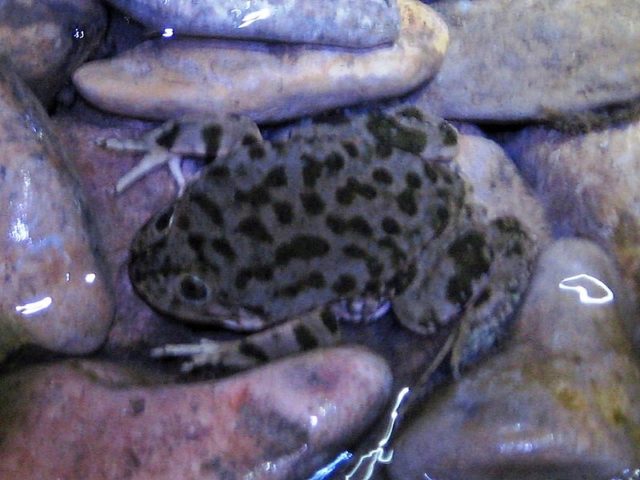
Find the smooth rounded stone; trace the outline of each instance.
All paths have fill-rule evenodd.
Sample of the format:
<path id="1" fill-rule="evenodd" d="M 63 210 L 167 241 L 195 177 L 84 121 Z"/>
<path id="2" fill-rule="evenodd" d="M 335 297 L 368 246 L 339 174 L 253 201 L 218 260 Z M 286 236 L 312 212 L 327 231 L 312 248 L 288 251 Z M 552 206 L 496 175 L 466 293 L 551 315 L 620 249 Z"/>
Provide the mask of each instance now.
<path id="1" fill-rule="evenodd" d="M 26 82 L 43 103 L 48 104 L 67 81 L 72 73 L 97 47 L 106 29 L 107 21 L 106 11 L 98 0 L 3 0 L 0 4 L 0 57 L 6 56 L 13 65 L 16 71 Z"/>
<path id="2" fill-rule="evenodd" d="M 245 39 L 319 44 L 349 47 L 371 47 L 392 42 L 398 38 L 400 19 L 396 0 L 336 0 L 329 2 L 322 0 L 255 0 L 248 2 L 233 0 L 174 0 L 170 2 L 163 0 L 107 0 L 112 4 L 147 26 L 161 30 L 169 27 L 177 34 Z"/>
<path id="3" fill-rule="evenodd" d="M 395 446 L 394 460 L 389 469 L 392 479 L 436 478 L 440 480 L 493 480 L 497 478 L 508 480 L 600 480 L 611 478 L 616 472 L 640 465 L 640 369 L 620 317 L 627 314 L 626 307 L 620 300 L 619 279 L 611 259 L 594 244 L 584 240 L 566 239 L 555 242 L 542 254 L 534 279 L 517 323 L 515 334 L 507 348 L 424 404 L 421 416 L 407 426 Z"/>
<path id="4" fill-rule="evenodd" d="M 73 80 L 80 93 L 93 104 L 105 110 L 127 115 L 158 119 L 165 119 L 187 114 L 199 114 L 227 112 L 246 114 L 259 122 L 272 122 L 317 113 L 327 109 L 406 93 L 433 76 L 439 67 L 448 43 L 447 26 L 433 10 L 415 0 L 399 0 L 402 22 L 400 36 L 393 45 L 373 49 L 355 50 L 207 39 L 180 39 L 149 41 L 113 59 L 93 62 L 84 65 L 75 72 Z"/>
<path id="5" fill-rule="evenodd" d="M 507 215 L 515 216 L 527 229 L 538 245 L 550 242 L 551 236 L 550 226 L 545 217 L 545 212 L 541 203 L 533 194 L 520 175 L 514 163 L 497 143 L 484 137 L 478 128 L 468 125 L 458 126 L 460 133 L 458 138 L 459 150 L 454 162 L 459 165 L 461 174 L 472 188 L 471 196 L 475 204 L 479 205 L 485 209 L 489 219 Z"/>
<path id="6" fill-rule="evenodd" d="M 555 234 L 583 236 L 594 240 L 615 254 L 626 278 L 640 295 L 640 205 L 637 200 L 640 187 L 640 119 L 636 121 L 578 135 L 571 135 L 547 128 L 526 128 L 504 145 L 519 167 L 523 176 L 534 188 L 545 208 Z M 640 325 L 636 321 L 637 335 L 640 340 Z"/>
<path id="7" fill-rule="evenodd" d="M 42 107 L 26 86 L 7 69 L 0 68 L 0 198 L 4 210 L 0 220 L 1 283 L 0 293 L 0 360 L 9 352 L 25 344 L 34 344 L 53 350 L 68 353 L 86 353 L 94 350 L 104 341 L 112 318 L 113 302 L 95 253 L 95 247 L 88 231 L 87 213 L 83 207 L 81 196 L 60 145 L 52 134 L 48 119 Z"/>
<path id="8" fill-rule="evenodd" d="M 430 106 L 440 117 L 484 121 L 504 121 L 544 119 L 551 115 L 580 111 L 612 103 L 620 103 L 640 96 L 640 29 L 640 9 L 636 0 L 622 0 L 612 5 L 608 0 L 529 0 L 521 1 L 501 0 L 461 1 L 438 2 L 432 5 L 445 19 L 450 29 L 451 43 L 441 69 L 432 82 L 421 92 L 416 101 L 418 105 Z"/>
<path id="9" fill-rule="evenodd" d="M 4 421 L 0 423 L 0 477 L 22 479 L 50 478 L 81 479 L 197 479 L 260 478 L 298 480 L 306 477 L 340 449 L 346 447 L 373 421 L 384 405 L 390 392 L 391 376 L 385 361 L 363 349 L 345 347 L 314 352 L 275 363 L 225 380 L 169 385 L 142 385 L 140 372 L 135 377 L 114 366 L 77 361 L 31 368 L 0 379 L 0 395 Z"/>

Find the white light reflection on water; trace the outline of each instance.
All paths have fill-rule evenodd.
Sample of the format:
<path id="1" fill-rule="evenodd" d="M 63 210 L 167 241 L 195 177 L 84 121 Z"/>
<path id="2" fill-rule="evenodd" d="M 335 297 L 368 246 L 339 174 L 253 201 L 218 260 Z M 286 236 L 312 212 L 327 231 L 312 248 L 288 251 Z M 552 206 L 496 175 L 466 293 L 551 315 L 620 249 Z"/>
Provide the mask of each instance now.
<path id="1" fill-rule="evenodd" d="M 244 28 L 249 26 L 258 20 L 262 20 L 268 18 L 272 15 L 272 10 L 268 7 L 255 11 L 247 14 L 243 17 L 242 22 L 237 28 Z"/>
<path id="2" fill-rule="evenodd" d="M 578 295 L 580 303 L 589 305 L 599 305 L 608 303 L 614 300 L 614 296 L 613 291 L 603 282 L 595 277 L 584 273 L 565 278 L 559 282 L 558 287 L 563 290 L 575 291 Z M 592 296 L 589 290 L 594 290 L 594 285 L 600 295 L 596 296 Z"/>
<path id="3" fill-rule="evenodd" d="M 174 34 L 174 29 L 170 27 L 166 27 L 168 28 L 164 28 L 162 33 L 162 37 L 167 38 L 169 38 L 173 36 Z"/>
<path id="4" fill-rule="evenodd" d="M 52 299 L 49 295 L 39 300 L 32 302 L 27 303 L 23 305 L 16 305 L 15 310 L 23 315 L 28 316 L 43 310 L 49 307 L 52 303 Z"/>
<path id="5" fill-rule="evenodd" d="M 398 415 L 398 410 L 404 399 L 410 391 L 409 387 L 404 387 L 397 395 L 396 400 L 389 417 L 389 421 L 385 433 L 378 443 L 377 447 L 361 457 L 351 471 L 345 476 L 345 480 L 357 479 L 368 480 L 372 478 L 378 463 L 389 464 L 393 457 L 393 449 L 387 452 L 385 448 L 391 437 Z M 358 473 L 358 477 L 355 476 Z"/>

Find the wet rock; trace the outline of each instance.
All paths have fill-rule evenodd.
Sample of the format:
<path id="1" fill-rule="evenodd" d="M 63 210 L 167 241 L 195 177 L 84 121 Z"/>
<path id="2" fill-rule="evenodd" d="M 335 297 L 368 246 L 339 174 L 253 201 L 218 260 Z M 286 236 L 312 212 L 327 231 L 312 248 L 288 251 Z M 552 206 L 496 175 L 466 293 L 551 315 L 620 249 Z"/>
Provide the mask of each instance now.
<path id="1" fill-rule="evenodd" d="M 48 104 L 69 79 L 71 73 L 95 50 L 105 31 L 107 22 L 106 11 L 98 0 L 7 0 L 0 3 L 0 57 L 6 56 L 20 75 L 44 104 Z"/>
<path id="2" fill-rule="evenodd" d="M 498 144 L 484 137 L 478 129 L 465 125 L 460 128 L 459 143 L 459 151 L 455 159 L 460 168 L 461 173 L 472 188 L 471 197 L 474 202 L 486 209 L 488 218 L 493 219 L 504 215 L 515 216 L 523 224 L 538 243 L 546 243 L 551 239 L 550 227 L 545 217 L 545 212 L 540 201 L 535 197 L 519 174 L 515 165 Z"/>
<path id="3" fill-rule="evenodd" d="M 161 30 L 169 26 L 176 34 L 302 43 L 309 43 L 350 47 L 370 47 L 395 41 L 398 35 L 400 19 L 396 1 L 380 0 L 367 1 L 359 0 L 337 0 L 332 2 L 293 0 L 286 1 L 260 0 L 244 4 L 233 0 L 203 0 L 196 2 L 189 0 L 179 0 L 170 2 L 154 0 L 108 0 L 114 5 L 146 25 Z"/>
<path id="4" fill-rule="evenodd" d="M 529 128 L 522 131 L 505 146 L 518 165 L 524 177 L 533 187 L 544 206 L 556 235 L 575 235 L 590 238 L 615 254 L 628 282 L 640 294 L 640 205 L 637 200 L 640 189 L 640 121 L 609 126 L 604 129 L 576 135 L 562 133 L 548 128 Z M 636 335 L 640 338 L 640 327 Z"/>
<path id="5" fill-rule="evenodd" d="M 517 323 L 516 332 L 507 349 L 441 392 L 424 406 L 421 416 L 409 425 L 395 446 L 394 462 L 389 469 L 392 479 L 423 478 L 424 474 L 440 480 L 456 479 L 483 480 L 495 479 L 558 480 L 573 479 L 598 480 L 609 478 L 622 469 L 638 465 L 640 461 L 640 370 L 621 318 L 630 313 L 613 263 L 596 245 L 583 240 L 566 239 L 558 241 L 542 254 L 533 282 Z"/>
<path id="6" fill-rule="evenodd" d="M 74 75 L 74 84 L 85 98 L 102 109 L 127 115 L 158 119 L 165 119 L 189 113 L 230 112 L 247 114 L 258 122 L 272 122 L 320 112 L 334 107 L 399 95 L 409 91 L 433 76 L 439 67 L 448 43 L 447 26 L 433 10 L 415 0 L 401 0 L 399 4 L 402 18 L 400 36 L 394 44 L 378 48 L 357 50 L 204 39 L 159 40 L 147 42 L 113 59 L 85 64 Z"/>
<path id="7" fill-rule="evenodd" d="M 0 379 L 0 401 L 3 411 L 0 433 L 3 447 L 0 451 L 0 477 L 28 479 L 45 478 L 136 479 L 220 479 L 239 478 L 302 479 L 354 439 L 375 418 L 387 399 L 391 380 L 388 368 L 380 358 L 358 347 L 316 351 L 221 381 L 171 385 L 141 385 L 140 372 L 136 378 L 114 366 L 84 362 L 68 362 L 25 370 Z"/>
<path id="8" fill-rule="evenodd" d="M 0 201 L 4 210 L 0 220 L 1 284 L 0 293 L 0 360 L 9 352 L 25 344 L 34 344 L 53 350 L 68 353 L 85 353 L 96 349 L 105 339 L 112 317 L 112 299 L 107 289 L 104 276 L 94 255 L 94 247 L 87 228 L 87 213 L 82 206 L 81 196 L 66 162 L 63 151 L 52 134 L 47 117 L 40 104 L 22 82 L 7 69 L 0 68 Z"/>
<path id="9" fill-rule="evenodd" d="M 417 103 L 430 106 L 441 116 L 448 118 L 500 121 L 543 119 L 549 115 L 584 110 L 612 103 L 620 103 L 640 96 L 640 32 L 636 27 L 640 21 L 640 10 L 635 0 L 623 0 L 613 5 L 606 0 L 555 1 L 537 0 L 518 2 L 507 0 L 484 0 L 480 1 L 444 1 L 432 5 L 446 20 L 451 30 L 451 44 L 439 73 L 421 94 Z"/>

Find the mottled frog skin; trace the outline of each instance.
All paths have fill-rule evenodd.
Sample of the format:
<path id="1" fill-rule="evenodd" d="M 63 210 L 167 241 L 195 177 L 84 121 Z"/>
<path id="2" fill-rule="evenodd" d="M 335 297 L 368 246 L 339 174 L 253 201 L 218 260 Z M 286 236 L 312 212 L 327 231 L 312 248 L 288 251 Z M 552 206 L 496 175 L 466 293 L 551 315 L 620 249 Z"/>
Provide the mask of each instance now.
<path id="1" fill-rule="evenodd" d="M 205 364 L 234 364 L 242 367 L 266 361 L 287 351 L 316 347 L 336 335 L 335 316 L 375 317 L 379 304 L 388 298 L 401 324 L 419 334 L 429 334 L 458 321 L 457 336 L 451 348 L 456 368 L 493 344 L 500 335 L 528 281 L 532 244 L 515 218 L 500 218 L 487 223 L 483 212 L 468 203 L 467 187 L 451 161 L 457 150 L 457 133 L 449 124 L 410 107 L 387 113 L 378 111 L 353 117 L 342 123 L 298 128 L 285 140 L 268 142 L 249 131 L 227 155 L 216 158 L 170 207 L 153 217 L 137 234 L 131 250 L 130 276 L 137 292 L 156 309 L 178 318 L 245 331 L 263 331 L 224 349 L 212 343 L 190 346 L 169 346 L 156 352 L 161 355 L 185 355 L 193 357 L 188 367 Z"/>

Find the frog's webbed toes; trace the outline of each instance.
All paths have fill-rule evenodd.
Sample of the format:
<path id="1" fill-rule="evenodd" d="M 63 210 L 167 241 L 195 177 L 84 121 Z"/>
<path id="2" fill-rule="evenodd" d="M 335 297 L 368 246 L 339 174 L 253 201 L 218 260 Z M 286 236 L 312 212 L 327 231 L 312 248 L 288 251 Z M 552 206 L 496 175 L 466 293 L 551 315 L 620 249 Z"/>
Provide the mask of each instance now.
<path id="1" fill-rule="evenodd" d="M 180 168 L 181 158 L 164 149 L 156 148 L 148 152 L 140 161 L 140 162 L 119 179 L 116 185 L 116 192 L 120 193 L 126 189 L 132 184 L 149 173 L 154 169 L 165 164 L 169 164 L 171 172 L 177 183 L 180 193 L 186 184 Z"/>

